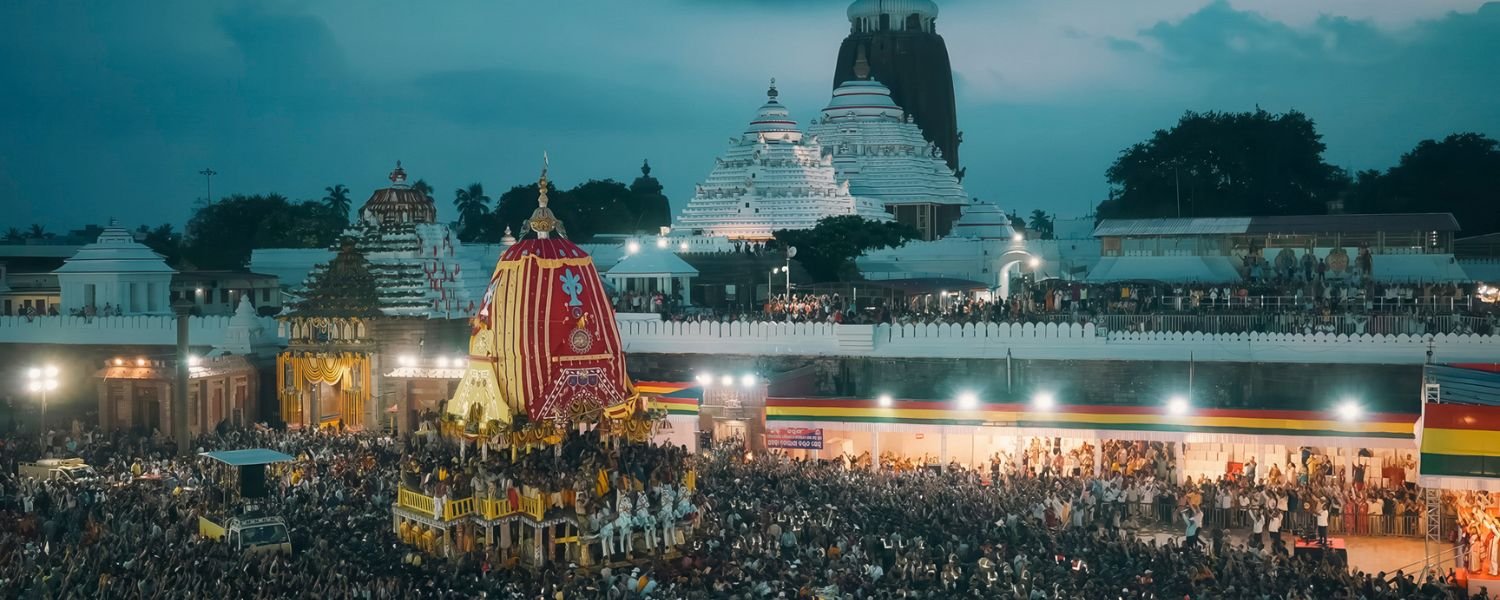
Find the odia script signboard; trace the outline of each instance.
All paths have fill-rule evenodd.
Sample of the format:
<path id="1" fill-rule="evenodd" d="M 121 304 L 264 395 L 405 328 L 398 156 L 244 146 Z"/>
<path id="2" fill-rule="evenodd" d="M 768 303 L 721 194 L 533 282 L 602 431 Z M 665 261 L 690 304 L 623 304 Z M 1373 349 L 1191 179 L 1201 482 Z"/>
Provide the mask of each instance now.
<path id="1" fill-rule="evenodd" d="M 823 429 L 804 428 L 767 429 L 767 448 L 798 449 L 823 449 Z"/>

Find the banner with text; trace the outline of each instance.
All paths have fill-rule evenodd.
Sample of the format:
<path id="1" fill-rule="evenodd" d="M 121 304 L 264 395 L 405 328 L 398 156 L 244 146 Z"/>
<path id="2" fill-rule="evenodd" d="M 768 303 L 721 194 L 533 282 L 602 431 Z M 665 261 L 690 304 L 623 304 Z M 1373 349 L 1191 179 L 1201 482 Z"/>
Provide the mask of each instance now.
<path id="1" fill-rule="evenodd" d="M 812 449 L 819 450 L 823 449 L 823 429 L 817 428 L 782 428 L 767 430 L 767 448 L 797 449 Z"/>

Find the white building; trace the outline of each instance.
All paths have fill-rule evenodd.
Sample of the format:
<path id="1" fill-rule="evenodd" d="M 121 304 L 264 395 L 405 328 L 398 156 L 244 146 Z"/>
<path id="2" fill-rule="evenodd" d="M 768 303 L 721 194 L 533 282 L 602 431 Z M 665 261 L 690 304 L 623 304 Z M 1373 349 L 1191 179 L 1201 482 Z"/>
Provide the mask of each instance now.
<path id="1" fill-rule="evenodd" d="M 678 217 L 677 228 L 704 235 L 743 239 L 769 239 L 777 229 L 811 229 L 821 218 L 843 215 L 857 215 L 867 219 L 887 221 L 892 218 L 876 201 L 851 195 L 848 182 L 838 180 L 830 155 L 826 155 L 816 137 L 806 139 L 785 107 L 777 101 L 778 94 L 773 81 L 766 102 L 742 134 L 731 139 L 725 154 L 717 159 L 708 179 L 697 186 L 694 195 Z"/>
<path id="2" fill-rule="evenodd" d="M 832 98 L 819 119 L 808 127 L 808 132 L 821 146 L 825 156 L 830 156 L 838 178 L 849 182 L 849 192 L 857 197 L 876 200 L 900 222 L 916 228 L 926 241 L 949 235 L 950 227 L 970 200 L 958 179 L 934 144 L 926 140 L 911 116 L 893 101 L 890 89 L 875 80 L 862 79 L 845 82 L 834 90 Z M 857 77 L 868 77 L 868 67 L 861 58 L 855 69 Z"/>
<path id="3" fill-rule="evenodd" d="M 169 294 L 174 271 L 162 257 L 143 244 L 136 241 L 132 234 L 112 220 L 95 243 L 84 246 L 55 271 L 60 289 L 61 314 L 78 313 L 137 315 L 166 315 L 171 313 Z"/>

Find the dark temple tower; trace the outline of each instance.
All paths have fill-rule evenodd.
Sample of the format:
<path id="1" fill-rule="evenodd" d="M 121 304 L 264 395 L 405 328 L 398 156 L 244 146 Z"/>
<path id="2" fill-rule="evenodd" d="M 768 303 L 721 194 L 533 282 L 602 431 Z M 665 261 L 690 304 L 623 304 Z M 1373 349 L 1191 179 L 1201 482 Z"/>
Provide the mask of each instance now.
<path id="1" fill-rule="evenodd" d="M 935 144 L 950 167 L 962 178 L 958 156 L 960 137 L 957 125 L 953 78 L 948 54 L 943 38 L 937 34 L 935 24 L 939 9 L 933 0 L 855 0 L 847 10 L 852 32 L 841 45 L 832 84 L 836 88 L 845 82 L 860 79 L 854 70 L 862 49 L 869 66 L 869 77 L 889 87 L 893 101 L 911 114 L 927 139 Z"/>

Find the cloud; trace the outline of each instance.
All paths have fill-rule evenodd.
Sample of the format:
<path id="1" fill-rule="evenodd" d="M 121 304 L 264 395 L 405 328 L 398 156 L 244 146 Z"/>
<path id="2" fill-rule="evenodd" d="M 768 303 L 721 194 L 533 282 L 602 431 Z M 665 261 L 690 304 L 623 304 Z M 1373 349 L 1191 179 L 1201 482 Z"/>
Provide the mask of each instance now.
<path id="1" fill-rule="evenodd" d="M 558 178 L 634 177 L 641 158 L 649 158 L 678 207 L 762 101 L 766 80 L 774 76 L 794 116 L 806 122 L 827 101 L 837 48 L 847 31 L 843 0 L 665 0 L 526 3 L 463 0 L 420 6 L 404 0 L 321 3 L 164 0 L 148 12 L 126 3 L 0 2 L 0 76 L 11 89 L 0 125 L 0 200 L 9 210 L 2 225 L 44 222 L 56 230 L 124 215 L 149 223 L 185 221 L 204 184 L 197 170 L 214 167 L 216 192 L 282 192 L 294 198 L 321 197 L 323 187 L 342 181 L 360 198 L 380 183 L 396 158 L 443 190 L 476 180 L 500 190 L 535 178 L 537 155 L 548 149 Z M 1143 4 L 1101 0 L 942 0 L 939 27 L 953 58 L 970 193 L 1020 209 L 1042 207 L 1076 215 L 1103 194 L 1103 170 L 1120 149 L 1175 121 L 1183 110 L 1302 109 L 1318 120 L 1335 163 L 1353 167 L 1385 167 L 1418 140 L 1460 130 L 1500 133 L 1493 107 L 1500 49 L 1500 3 L 1479 8 L 1475 0 L 1331 0 L 1315 3 L 1286 0 L 1165 0 Z"/>

